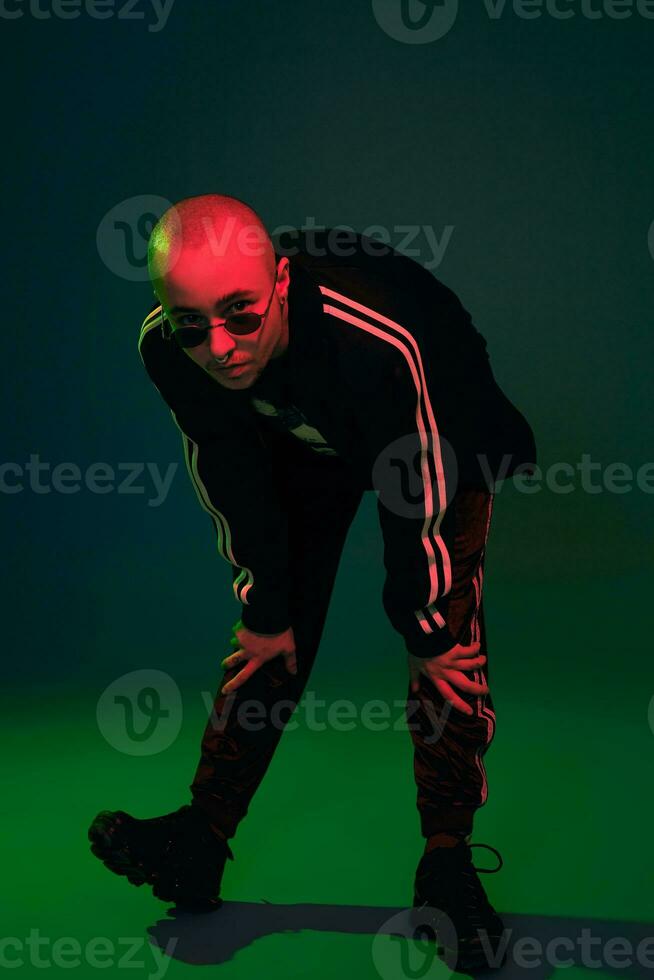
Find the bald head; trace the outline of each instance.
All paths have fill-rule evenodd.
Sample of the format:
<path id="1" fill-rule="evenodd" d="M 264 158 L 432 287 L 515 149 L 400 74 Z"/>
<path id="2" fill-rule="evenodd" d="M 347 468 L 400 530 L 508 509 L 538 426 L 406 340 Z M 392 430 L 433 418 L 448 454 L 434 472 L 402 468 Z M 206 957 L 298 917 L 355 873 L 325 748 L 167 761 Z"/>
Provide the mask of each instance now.
<path id="1" fill-rule="evenodd" d="M 222 386 L 230 389 L 250 387 L 260 375 L 269 361 L 283 354 L 288 344 L 290 266 L 287 256 L 277 260 L 272 242 L 261 220 L 254 210 L 238 199 L 222 195 L 203 195 L 184 199 L 167 210 L 152 231 L 148 248 L 149 273 L 165 318 L 179 342 L 182 328 L 198 333 L 198 342 L 183 346 L 184 352 Z M 260 320 L 248 318 L 245 325 L 253 328 L 243 333 L 236 317 L 240 313 L 255 313 Z"/>
<path id="2" fill-rule="evenodd" d="M 207 194 L 187 198 L 170 207 L 155 225 L 148 242 L 148 263 L 149 275 L 156 292 L 160 295 L 160 287 L 175 270 L 182 256 L 188 258 L 189 254 L 198 253 L 213 257 L 217 266 L 223 260 L 226 267 L 253 265 L 262 267 L 270 278 L 274 275 L 276 264 L 274 246 L 260 217 L 251 207 L 235 197 L 216 194 Z"/>

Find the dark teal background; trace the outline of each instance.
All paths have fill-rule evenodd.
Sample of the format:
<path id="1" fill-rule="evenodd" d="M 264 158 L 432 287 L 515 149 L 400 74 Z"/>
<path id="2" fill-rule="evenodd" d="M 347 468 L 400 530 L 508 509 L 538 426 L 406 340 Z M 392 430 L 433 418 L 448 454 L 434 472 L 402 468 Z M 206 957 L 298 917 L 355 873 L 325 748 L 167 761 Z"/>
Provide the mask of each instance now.
<path id="1" fill-rule="evenodd" d="M 99 808 L 124 808 L 146 817 L 185 803 L 204 720 L 199 690 L 215 691 L 231 625 L 238 614 L 229 574 L 185 472 L 178 430 L 141 365 L 136 346 L 151 287 L 110 271 L 95 244 L 102 218 L 123 200 L 152 194 L 170 201 L 209 191 L 236 195 L 254 206 L 271 230 L 283 224 L 384 226 L 397 245 L 400 225 L 454 226 L 437 276 L 454 289 L 486 338 L 496 378 L 534 428 L 542 468 L 588 455 L 603 468 L 619 460 L 635 469 L 652 460 L 651 368 L 654 261 L 647 235 L 654 219 L 652 19 L 521 19 L 509 10 L 493 21 L 480 1 L 466 3 L 449 34 L 430 44 L 403 44 L 384 33 L 364 0 L 177 1 L 164 30 L 149 33 L 146 20 L 1 19 L 5 108 L 4 330 L 5 460 L 24 466 L 32 453 L 48 464 L 178 463 L 171 490 L 161 507 L 148 507 L 152 483 L 141 476 L 142 494 L 3 492 L 6 558 L 3 575 L 5 741 L 16 750 L 7 817 L 33 861 L 14 869 L 25 883 L 18 937 L 51 911 L 47 902 L 35 903 L 51 853 L 40 837 L 43 818 L 60 827 L 65 855 L 47 877 L 51 896 L 65 892 L 51 936 L 76 932 L 61 910 L 93 889 L 126 912 L 106 929 L 131 935 L 162 911 L 158 902 L 106 873 L 87 851 L 85 827 Z M 652 492 L 586 493 L 577 478 L 571 493 L 521 492 L 509 482 L 498 492 L 486 563 L 485 600 L 497 733 L 487 758 L 491 796 L 478 818 L 479 837 L 500 848 L 510 866 L 493 894 L 504 911 L 646 920 L 654 911 L 649 880 L 653 734 L 647 717 L 654 679 L 651 663 Z M 420 845 L 406 732 L 389 755 L 371 734 L 295 733 L 284 740 L 246 825 L 227 898 L 403 905 Z M 349 537 L 312 686 L 323 696 L 402 699 L 406 688 L 404 648 L 382 613 L 381 543 L 373 494 L 367 494 Z M 163 669 L 177 681 L 188 709 L 180 743 L 153 758 L 123 758 L 102 739 L 95 722 L 96 702 L 107 685 L 127 671 Z M 308 949 L 291 957 L 282 937 L 259 942 L 265 958 L 275 942 L 281 975 L 321 975 L 309 932 Z M 360 976 L 375 976 L 365 938 L 355 952 L 336 937 L 319 958 L 327 974 L 357 961 Z M 305 868 L 284 893 L 276 869 L 290 858 Z M 248 976 L 261 965 L 256 958 L 233 965 L 231 976 Z M 136 270 L 145 264 L 145 238 L 135 235 Z M 258 865 L 251 849 L 264 839 L 267 853 Z M 288 832 L 286 798 L 300 833 Z M 312 850 L 316 827 L 326 849 Z M 104 935 L 101 915 L 88 930 Z M 306 797 L 292 787 L 306 779 Z"/>

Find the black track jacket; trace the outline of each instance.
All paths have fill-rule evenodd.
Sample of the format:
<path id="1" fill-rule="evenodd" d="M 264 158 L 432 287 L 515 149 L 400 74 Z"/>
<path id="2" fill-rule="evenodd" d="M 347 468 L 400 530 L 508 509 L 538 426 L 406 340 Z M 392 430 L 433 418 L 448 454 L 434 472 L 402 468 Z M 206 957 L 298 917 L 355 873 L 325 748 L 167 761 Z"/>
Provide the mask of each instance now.
<path id="1" fill-rule="evenodd" d="M 287 255 L 290 264 L 288 349 L 281 357 L 271 360 L 253 386 L 239 390 L 225 390 L 168 337 L 169 327 L 157 302 L 141 325 L 138 348 L 149 377 L 167 404 L 182 435 L 185 462 L 200 504 L 211 517 L 220 555 L 232 565 L 234 591 L 245 627 L 269 635 L 289 628 L 287 520 L 272 487 L 270 453 L 262 437 L 263 425 L 281 426 L 306 443 L 310 451 L 343 457 L 366 488 L 375 490 L 384 546 L 383 608 L 411 654 L 427 659 L 456 645 L 447 624 L 454 528 L 449 505 L 458 486 L 494 489 L 494 482 L 536 463 L 534 435 L 527 421 L 502 392 L 493 376 L 484 339 L 455 294 L 418 263 L 379 240 L 350 235 L 347 245 L 327 229 L 313 232 L 310 248 L 301 232 L 287 234 L 288 246 L 277 245 L 278 258 Z"/>

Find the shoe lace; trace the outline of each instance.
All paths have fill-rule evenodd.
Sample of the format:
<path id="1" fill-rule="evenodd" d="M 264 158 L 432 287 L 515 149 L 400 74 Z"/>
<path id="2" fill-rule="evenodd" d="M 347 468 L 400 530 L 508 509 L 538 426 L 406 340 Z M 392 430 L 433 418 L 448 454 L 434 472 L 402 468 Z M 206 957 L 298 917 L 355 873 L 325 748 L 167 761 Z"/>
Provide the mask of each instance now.
<path id="1" fill-rule="evenodd" d="M 455 878 L 456 884 L 456 897 L 449 891 L 448 900 L 443 899 L 445 905 L 449 911 L 464 917 L 470 927 L 474 930 L 484 927 L 487 915 L 492 910 L 477 873 L 497 873 L 503 865 L 503 860 L 499 852 L 490 845 L 479 843 L 467 844 L 463 852 L 465 858 L 457 869 Z M 478 868 L 468 860 L 471 847 L 483 847 L 493 852 L 500 861 L 496 868 Z M 436 894 L 431 901 L 422 901 L 422 907 L 434 904 L 439 907 L 441 898 Z M 451 904 L 453 898 L 455 901 L 456 911 Z"/>
<path id="2" fill-rule="evenodd" d="M 482 847 L 491 850 L 499 859 L 499 864 L 497 868 L 492 869 L 482 868 L 478 868 L 473 865 L 473 870 L 482 873 L 495 873 L 499 871 L 503 865 L 503 860 L 499 852 L 495 848 L 490 845 L 482 843 L 470 843 L 468 848 L 477 847 Z"/>
<path id="3" fill-rule="evenodd" d="M 461 878 L 464 891 L 464 900 L 466 912 L 473 927 L 480 928 L 484 925 L 484 913 L 488 912 L 490 908 L 489 902 L 477 873 L 497 873 L 503 865 L 503 859 L 497 850 L 490 845 L 479 843 L 467 845 L 470 847 L 482 847 L 492 851 L 500 861 L 496 868 L 479 868 L 472 864 L 462 869 Z"/>

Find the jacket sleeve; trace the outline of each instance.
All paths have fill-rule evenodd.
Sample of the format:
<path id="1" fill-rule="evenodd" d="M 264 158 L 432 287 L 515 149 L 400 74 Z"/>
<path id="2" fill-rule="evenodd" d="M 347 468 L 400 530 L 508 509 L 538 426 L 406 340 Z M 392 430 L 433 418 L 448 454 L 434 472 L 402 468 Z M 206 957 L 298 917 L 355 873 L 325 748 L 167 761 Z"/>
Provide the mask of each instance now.
<path id="1" fill-rule="evenodd" d="M 244 409 L 238 393 L 221 390 L 173 341 L 162 338 L 161 309 L 158 305 L 147 316 L 141 327 L 138 350 L 149 377 L 170 409 L 173 419 L 181 434 L 186 467 L 199 502 L 211 519 L 220 556 L 231 564 L 234 596 L 241 605 L 241 621 L 246 628 L 267 635 L 283 632 L 290 626 L 288 598 L 288 531 L 286 515 L 275 486 L 270 455 L 261 437 L 252 412 Z"/>
<path id="2" fill-rule="evenodd" d="M 384 542 L 384 565 L 386 572 L 382 596 L 383 606 L 391 624 L 403 638 L 408 652 L 420 658 L 434 657 L 452 648 L 457 642 L 448 629 L 447 620 L 448 599 L 452 583 L 452 565 L 454 546 L 454 514 L 450 505 L 456 477 L 453 467 L 448 465 L 448 449 L 441 437 L 423 374 L 419 365 L 403 365 L 396 369 L 388 403 L 392 405 L 392 417 L 387 415 L 386 446 L 378 458 L 373 475 L 373 484 L 377 494 L 377 509 Z"/>
<path id="3" fill-rule="evenodd" d="M 432 386 L 420 348 L 414 337 L 406 331 L 400 338 L 399 356 L 384 396 L 376 400 L 373 424 L 378 433 L 378 451 L 372 475 L 384 545 L 384 564 L 386 572 L 382 596 L 383 606 L 392 626 L 404 639 L 407 652 L 421 658 L 430 658 L 451 649 L 457 642 L 448 628 L 447 614 L 452 578 L 452 560 L 454 541 L 454 514 L 450 504 L 455 490 L 456 470 L 449 444 L 442 438 L 435 410 Z"/>

